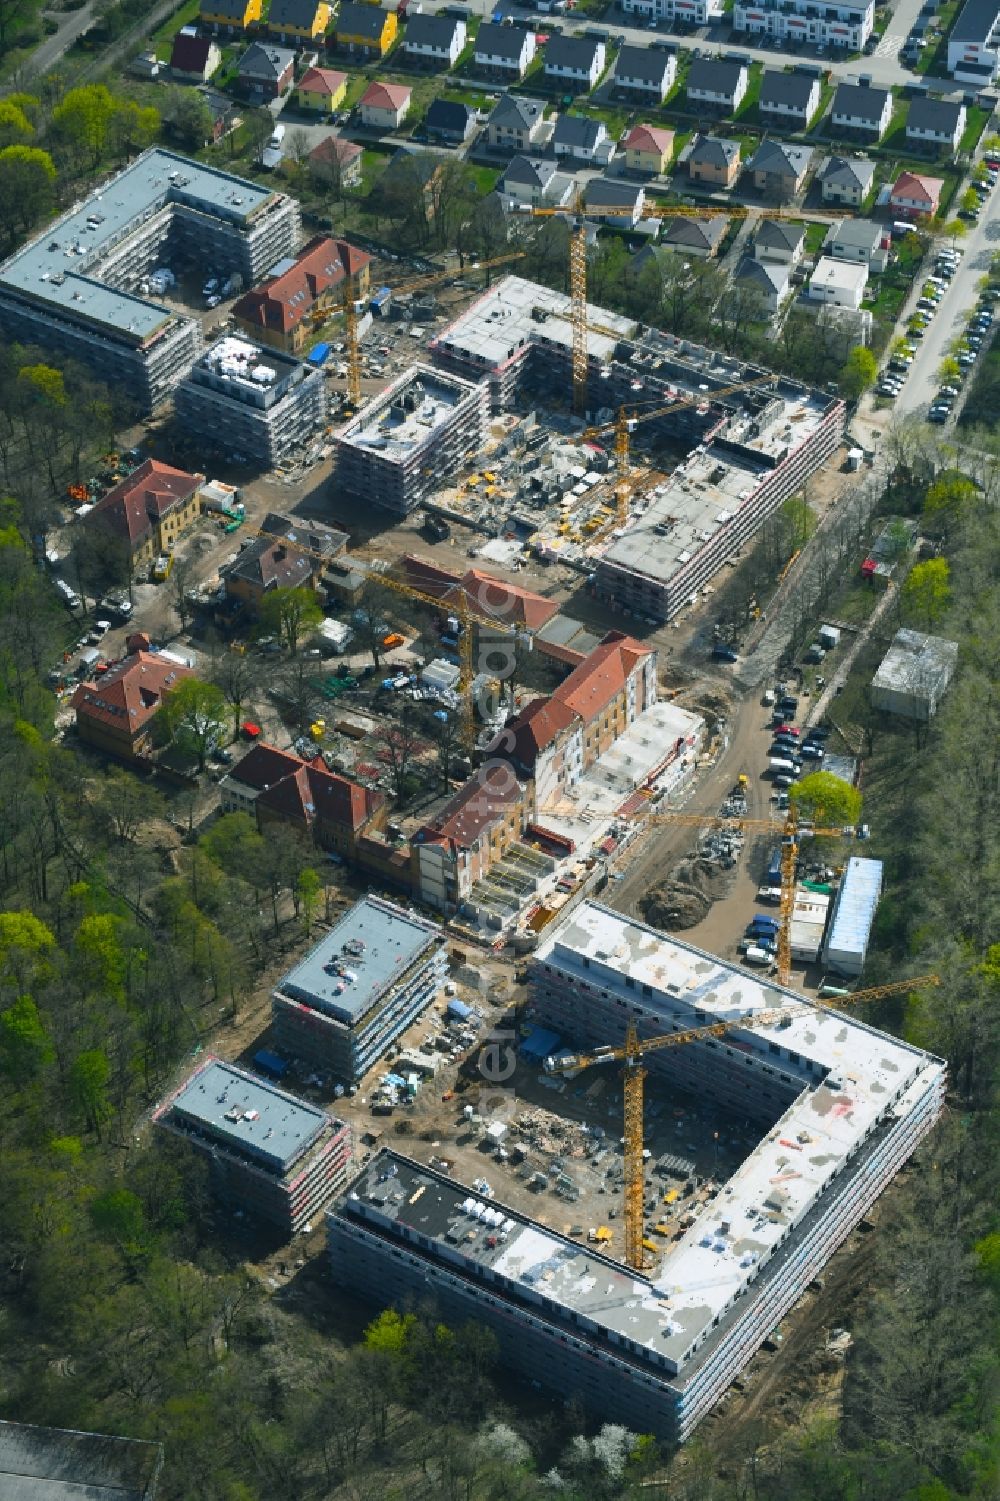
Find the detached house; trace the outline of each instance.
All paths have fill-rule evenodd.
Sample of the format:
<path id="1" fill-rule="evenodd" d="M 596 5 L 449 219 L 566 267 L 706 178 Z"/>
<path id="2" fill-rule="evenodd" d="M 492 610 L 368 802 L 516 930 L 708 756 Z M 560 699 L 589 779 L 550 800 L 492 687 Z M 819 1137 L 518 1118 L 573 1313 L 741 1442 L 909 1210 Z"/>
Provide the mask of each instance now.
<path id="1" fill-rule="evenodd" d="M 345 186 L 356 186 L 362 181 L 363 149 L 358 144 L 345 138 L 331 134 L 321 141 L 309 154 L 309 160 L 320 182 L 339 183 Z"/>
<path id="2" fill-rule="evenodd" d="M 557 157 L 566 157 L 582 162 L 593 163 L 607 145 L 604 156 L 609 158 L 608 133 L 603 121 L 573 114 L 563 114 L 558 117 L 552 138 L 552 146 Z"/>
<path id="3" fill-rule="evenodd" d="M 300 46 L 319 43 L 324 37 L 332 17 L 332 7 L 324 0 L 271 0 L 267 25 L 269 35 L 279 41 Z"/>
<path id="4" fill-rule="evenodd" d="M 632 228 L 640 221 L 645 201 L 645 191 L 642 185 L 626 182 L 619 178 L 600 177 L 592 179 L 586 184 L 584 196 L 586 212 L 601 210 L 600 223 L 623 228 Z M 620 209 L 624 212 L 608 215 L 607 209 Z"/>
<path id="5" fill-rule="evenodd" d="M 397 14 L 392 10 L 384 10 L 378 5 L 360 3 L 356 0 L 342 0 L 334 25 L 334 38 L 337 49 L 368 58 L 381 58 L 388 53 L 396 39 L 398 28 Z"/>
<path id="6" fill-rule="evenodd" d="M 736 282 L 741 288 L 758 294 L 766 311 L 772 315 L 777 313 L 780 303 L 787 294 L 789 287 L 790 270 L 787 265 L 772 261 L 763 261 L 754 257 L 744 257 L 736 273 Z"/>
<path id="7" fill-rule="evenodd" d="M 625 45 L 620 50 L 615 64 L 614 87 L 617 93 L 626 98 L 659 106 L 675 83 L 677 74 L 677 60 L 674 52 L 631 45 Z"/>
<path id="8" fill-rule="evenodd" d="M 295 101 L 301 109 L 323 113 L 330 113 L 340 108 L 346 97 L 348 74 L 323 67 L 310 67 L 302 76 L 295 89 Z"/>
<path id="9" fill-rule="evenodd" d="M 546 78 L 567 86 L 578 92 L 588 92 L 595 87 L 606 66 L 606 48 L 604 42 L 586 37 L 572 37 L 559 34 L 551 37 L 545 48 L 544 69 Z"/>
<path id="10" fill-rule="evenodd" d="M 943 180 L 922 174 L 915 174 L 904 170 L 893 184 L 889 200 L 890 209 L 902 218 L 927 218 L 936 216 L 944 184 Z"/>
<path id="11" fill-rule="evenodd" d="M 236 559 L 221 570 L 227 598 L 238 601 L 253 614 L 257 613 L 268 594 L 280 588 L 317 588 L 325 569 L 346 550 L 348 535 L 316 523 L 307 523 L 276 513 L 268 513 L 260 525 L 260 534 L 238 553 Z"/>
<path id="12" fill-rule="evenodd" d="M 443 98 L 438 98 L 431 102 L 424 120 L 424 125 L 429 138 L 451 144 L 460 144 L 469 139 L 477 126 L 477 112 L 472 106 Z"/>
<path id="13" fill-rule="evenodd" d="M 374 81 L 361 98 L 359 106 L 362 125 L 370 129 L 385 131 L 395 130 L 401 125 L 408 112 L 412 95 L 411 89 L 404 85 Z"/>
<path id="14" fill-rule="evenodd" d="M 544 127 L 544 102 L 538 99 L 502 94 L 489 117 L 486 131 L 487 143 L 493 149 L 526 152 L 536 143 Z"/>
<path id="15" fill-rule="evenodd" d="M 525 205 L 559 207 L 568 201 L 573 191 L 573 182 L 558 172 L 554 163 L 546 159 L 516 155 L 508 165 L 498 186 L 501 193 L 518 204 Z"/>
<path id="16" fill-rule="evenodd" d="M 740 146 L 738 141 L 699 134 L 688 148 L 686 158 L 689 175 L 692 181 L 706 184 L 714 187 L 731 188 L 736 180 L 740 167 Z"/>
<path id="17" fill-rule="evenodd" d="M 834 99 L 831 118 L 834 131 L 879 140 L 888 128 L 892 114 L 892 95 L 889 91 L 864 85 L 841 82 L 838 86 Z"/>
<path id="18" fill-rule="evenodd" d="M 196 27 L 182 27 L 175 37 L 170 60 L 170 70 L 174 76 L 190 82 L 204 83 L 211 77 L 221 64 L 222 54 L 217 42 L 207 33 L 199 33 Z"/>
<path id="19" fill-rule="evenodd" d="M 178 539 L 200 516 L 199 492 L 206 476 L 187 472 L 148 458 L 96 503 L 85 519 L 85 525 L 95 534 L 100 533 L 124 545 L 132 565 L 136 570 L 172 548 Z"/>
<path id="20" fill-rule="evenodd" d="M 199 17 L 201 23 L 217 31 L 232 34 L 244 34 L 253 25 L 261 20 L 263 5 L 263 0 L 202 0 Z"/>
<path id="21" fill-rule="evenodd" d="M 415 62 L 421 62 L 431 67 L 447 69 L 453 67 L 466 45 L 467 37 L 466 21 L 446 14 L 416 14 L 408 18 L 404 39 L 403 47 L 408 59 Z"/>
<path id="22" fill-rule="evenodd" d="M 629 171 L 659 176 L 668 170 L 673 155 L 674 131 L 665 128 L 639 124 L 634 127 L 625 140 L 626 166 Z"/>
<path id="23" fill-rule="evenodd" d="M 277 46 L 269 42 L 255 42 L 250 45 L 239 61 L 237 68 L 237 86 L 243 95 L 252 100 L 271 100 L 280 98 L 293 86 L 295 53 L 288 49 Z"/>
<path id="24" fill-rule="evenodd" d="M 523 78 L 536 53 L 535 32 L 521 27 L 484 22 L 480 27 L 475 39 L 474 62 L 476 70 L 492 78 L 514 82 Z"/>
<path id="25" fill-rule="evenodd" d="M 820 256 L 809 282 L 809 298 L 830 305 L 856 310 L 860 308 L 868 277 L 867 266 L 837 260 L 826 256 Z"/>
<path id="26" fill-rule="evenodd" d="M 967 113 L 965 104 L 926 98 L 917 98 L 910 103 L 906 126 L 906 142 L 926 146 L 933 152 L 956 152 L 966 127 Z"/>
<path id="27" fill-rule="evenodd" d="M 728 230 L 729 220 L 722 216 L 701 220 L 684 216 L 680 216 L 665 222 L 661 235 L 661 244 L 669 250 L 704 259 L 714 258 Z"/>
<path id="28" fill-rule="evenodd" d="M 749 82 L 748 68 L 743 64 L 716 58 L 702 58 L 692 61 L 687 77 L 686 88 L 688 102 L 698 109 L 716 114 L 735 114 L 747 93 Z"/>
<path id="29" fill-rule="evenodd" d="M 754 258 L 759 261 L 792 265 L 799 259 L 803 251 L 805 240 L 804 226 L 786 220 L 762 220 L 754 237 L 753 248 Z"/>
<path id="30" fill-rule="evenodd" d="M 787 73 L 766 68 L 763 75 L 758 103 L 758 109 L 762 119 L 775 124 L 788 126 L 800 131 L 806 129 L 819 107 L 821 99 L 821 85 L 817 77 L 795 72 Z"/>
<path id="31" fill-rule="evenodd" d="M 831 203 L 845 206 L 860 207 L 871 191 L 875 173 L 874 163 L 863 157 L 852 158 L 841 156 L 832 156 L 821 168 L 817 176 L 821 189 L 822 200 L 825 205 Z"/>
<path id="32" fill-rule="evenodd" d="M 888 258 L 888 250 L 885 241 L 887 237 L 886 229 L 870 220 L 852 217 L 842 220 L 839 224 L 832 226 L 824 241 L 823 254 L 836 259 L 863 264 L 875 272 L 884 271 Z"/>
<path id="33" fill-rule="evenodd" d="M 128 639 L 132 648 L 126 657 L 114 665 L 100 678 L 80 684 L 72 696 L 71 705 L 75 712 L 77 733 L 81 741 L 127 762 L 149 761 L 153 747 L 153 723 L 166 697 L 177 684 L 193 675 L 186 667 L 143 649 L 149 638 L 139 636 Z"/>
<path id="34" fill-rule="evenodd" d="M 351 274 L 356 297 L 365 297 L 369 289 L 371 256 L 344 240 L 319 236 L 311 240 L 293 260 L 236 301 L 231 312 L 236 326 L 256 343 L 264 344 L 290 354 L 297 353 L 314 338 L 312 314 L 317 311 L 338 308 L 342 305 L 345 275 Z"/>
<path id="35" fill-rule="evenodd" d="M 780 202 L 790 201 L 799 193 L 804 183 L 812 154 L 811 148 L 791 145 L 765 138 L 761 143 L 748 165 L 755 188 L 770 198 Z"/>

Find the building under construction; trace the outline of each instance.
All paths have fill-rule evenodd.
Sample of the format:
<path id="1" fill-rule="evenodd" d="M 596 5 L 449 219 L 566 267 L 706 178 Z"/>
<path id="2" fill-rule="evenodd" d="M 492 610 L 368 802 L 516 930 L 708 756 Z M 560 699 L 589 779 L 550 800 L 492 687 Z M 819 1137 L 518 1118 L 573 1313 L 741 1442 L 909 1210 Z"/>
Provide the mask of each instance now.
<path id="1" fill-rule="evenodd" d="M 593 591 L 613 605 L 645 618 L 666 622 L 691 603 L 724 563 L 740 551 L 782 502 L 802 489 L 809 476 L 836 450 L 843 437 L 845 409 L 841 401 L 736 358 L 638 324 L 601 308 L 588 307 L 588 393 L 595 421 L 604 422 L 623 407 L 638 419 L 632 443 L 666 447 L 682 459 L 669 479 L 637 502 L 631 524 L 614 534 L 596 569 Z M 488 382 L 494 407 L 501 411 L 535 401 L 542 407 L 572 388 L 571 298 L 512 275 L 485 294 L 430 342 L 432 357 L 441 368 Z"/>
<path id="2" fill-rule="evenodd" d="M 180 1136 L 209 1158 L 213 1189 L 227 1205 L 269 1221 L 290 1236 L 316 1217 L 345 1179 L 352 1151 L 349 1127 L 318 1108 L 287 1093 L 260 1078 L 215 1057 L 206 1058 L 179 1089 L 155 1110 L 153 1120 Z"/>
<path id="3" fill-rule="evenodd" d="M 943 1104 L 944 1062 L 848 1016 L 814 1008 L 797 996 L 595 903 L 585 902 L 540 946 L 530 964 L 535 1015 L 582 1045 L 621 1044 L 629 1018 L 645 1038 L 723 1019 L 738 1020 L 781 1006 L 782 1021 L 647 1055 L 652 1077 L 697 1090 L 699 1099 L 759 1120 L 761 1139 L 722 1187 L 684 1218 L 681 1236 L 661 1247 L 644 1272 L 630 1270 L 600 1251 L 389 1150 L 377 1154 L 327 1213 L 331 1267 L 336 1282 L 383 1306 L 433 1294 L 445 1318 L 487 1321 L 496 1334 L 505 1363 L 566 1399 L 576 1398 L 602 1418 L 673 1441 L 686 1440 L 933 1126 Z"/>
<path id="4" fill-rule="evenodd" d="M 488 387 L 420 365 L 410 368 L 369 403 L 337 434 L 334 485 L 397 515 L 404 516 L 448 484 L 477 457 L 485 442 L 489 415 Z"/>
<path id="5" fill-rule="evenodd" d="M 224 335 L 201 356 L 178 387 L 175 396 L 175 414 L 186 437 L 210 452 L 222 452 L 265 469 L 273 468 L 307 448 L 321 431 L 326 413 L 326 393 L 322 372 L 274 348 L 264 349 L 241 336 Z"/>

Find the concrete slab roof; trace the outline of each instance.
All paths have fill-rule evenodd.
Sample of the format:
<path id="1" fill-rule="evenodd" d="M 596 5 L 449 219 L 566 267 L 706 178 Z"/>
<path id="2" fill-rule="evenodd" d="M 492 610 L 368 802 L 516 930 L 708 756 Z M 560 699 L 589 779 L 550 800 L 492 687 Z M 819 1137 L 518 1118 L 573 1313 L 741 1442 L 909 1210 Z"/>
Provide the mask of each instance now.
<path id="1" fill-rule="evenodd" d="M 384 453 L 397 462 L 438 439 L 441 429 L 462 401 L 474 393 L 475 388 L 469 381 L 422 365 L 411 367 L 381 393 L 370 401 L 340 432 L 338 439 L 357 448 Z"/>
<path id="2" fill-rule="evenodd" d="M 317 1139 L 332 1119 L 323 1111 L 288 1094 L 260 1078 L 212 1056 L 199 1066 L 177 1093 L 155 1113 L 157 1120 L 216 1140 L 239 1157 L 250 1159 L 282 1175 Z"/>
<path id="3" fill-rule="evenodd" d="M 101 260 L 150 213 L 169 204 L 187 205 L 238 225 L 246 225 L 276 194 L 271 190 L 158 147 L 144 153 L 110 181 L 104 183 L 0 266 L 0 287 L 51 307 L 57 314 L 111 328 L 141 344 L 177 315 L 149 298 L 117 291 L 98 280 Z"/>
<path id="4" fill-rule="evenodd" d="M 356 1024 L 398 984 L 416 961 L 431 950 L 438 939 L 438 930 L 429 922 L 390 902 L 367 896 L 355 904 L 278 983 L 277 991 L 348 1025 Z"/>
<path id="5" fill-rule="evenodd" d="M 516 276 L 507 276 L 480 298 L 432 341 L 432 345 L 476 361 L 486 366 L 502 366 L 532 342 L 553 343 L 572 347 L 571 298 L 541 285 Z M 618 340 L 631 338 L 637 329 L 634 321 L 603 308 L 588 304 L 588 322 L 611 329 L 618 339 L 589 327 L 587 336 L 590 355 L 605 363 L 612 358 Z M 537 308 L 543 316 L 542 322 L 533 314 Z"/>

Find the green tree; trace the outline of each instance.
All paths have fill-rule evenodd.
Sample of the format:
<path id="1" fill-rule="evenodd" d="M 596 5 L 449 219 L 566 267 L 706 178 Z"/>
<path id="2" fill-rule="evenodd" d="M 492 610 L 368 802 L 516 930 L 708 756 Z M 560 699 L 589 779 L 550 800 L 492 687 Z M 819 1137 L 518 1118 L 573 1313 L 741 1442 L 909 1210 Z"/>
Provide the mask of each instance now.
<path id="1" fill-rule="evenodd" d="M 973 188 L 969 188 L 962 196 L 961 201 L 961 209 L 966 213 L 978 211 L 979 203 L 979 197 Z"/>
<path id="2" fill-rule="evenodd" d="M 847 396 L 848 401 L 857 401 L 875 382 L 875 377 L 878 373 L 878 363 L 871 351 L 862 344 L 856 344 L 845 360 L 838 378 L 842 396 Z"/>
<path id="3" fill-rule="evenodd" d="M 55 938 L 48 926 L 30 911 L 0 913 L 0 974 L 5 978 L 13 977 L 19 985 L 36 973 L 39 965 L 55 949 Z"/>
<path id="4" fill-rule="evenodd" d="M 82 1052 L 74 1061 L 69 1071 L 69 1088 L 72 1101 L 85 1118 L 88 1126 L 100 1139 L 103 1126 L 112 1112 L 107 1095 L 111 1074 L 111 1067 L 107 1056 L 100 1048 Z"/>
<path id="5" fill-rule="evenodd" d="M 306 939 L 310 938 L 322 888 L 320 878 L 314 867 L 306 866 L 299 874 L 296 884 L 296 897 Z"/>
<path id="6" fill-rule="evenodd" d="M 6 147 L 12 144 L 20 144 L 30 140 L 34 133 L 34 126 L 21 106 L 9 98 L 0 101 L 0 146 Z"/>
<path id="7" fill-rule="evenodd" d="M 129 1255 L 134 1255 L 143 1248 L 146 1237 L 145 1217 L 140 1199 L 129 1189 L 121 1187 L 109 1190 L 93 1199 L 90 1206 L 91 1218 L 99 1234 L 119 1247 Z"/>
<path id="8" fill-rule="evenodd" d="M 208 753 L 225 738 L 228 722 L 228 712 L 225 697 L 217 686 L 192 677 L 180 681 L 164 699 L 163 707 L 158 718 L 163 724 L 163 734 L 185 754 L 196 758 L 199 771 L 203 771 Z"/>
<path id="9" fill-rule="evenodd" d="M 162 119 L 169 133 L 186 149 L 192 151 L 200 150 L 212 136 L 212 116 L 204 97 L 191 87 L 174 86 L 169 91 L 162 107 Z"/>
<path id="10" fill-rule="evenodd" d="M 46 1063 L 51 1062 L 54 1056 L 53 1048 L 34 1001 L 30 996 L 24 995 L 17 998 L 12 1005 L 0 1015 L 0 1071 L 18 1084 L 35 1077 Z"/>
<path id="11" fill-rule="evenodd" d="M 107 147 L 109 127 L 117 107 L 115 99 L 104 84 L 89 84 L 70 90 L 52 112 L 52 130 L 69 147 L 84 147 L 95 167 L 99 163 Z"/>
<path id="12" fill-rule="evenodd" d="M 277 588 L 266 594 L 260 609 L 260 620 L 265 629 L 279 636 L 290 652 L 294 653 L 306 632 L 321 623 L 323 614 L 318 598 L 312 589 L 303 587 Z"/>
<path id="13" fill-rule="evenodd" d="M 951 524 L 964 522 L 978 499 L 979 493 L 974 482 L 960 473 L 954 471 L 941 475 L 928 489 L 924 498 L 924 518 L 933 526 L 941 528 Z"/>
<path id="14" fill-rule="evenodd" d="M 849 783 L 831 772 L 819 771 L 805 776 L 789 790 L 790 800 L 794 806 L 800 823 L 810 823 L 818 826 L 853 827 L 859 820 L 862 803 L 861 794 Z"/>
<path id="15" fill-rule="evenodd" d="M 904 583 L 901 593 L 901 601 L 906 615 L 916 617 L 929 628 L 933 627 L 943 616 L 951 600 L 950 565 L 944 557 L 929 559 L 915 565 Z"/>
<path id="16" fill-rule="evenodd" d="M 955 356 L 949 355 L 944 358 L 938 368 L 938 379 L 943 386 L 953 384 L 960 378 L 961 368 Z"/>

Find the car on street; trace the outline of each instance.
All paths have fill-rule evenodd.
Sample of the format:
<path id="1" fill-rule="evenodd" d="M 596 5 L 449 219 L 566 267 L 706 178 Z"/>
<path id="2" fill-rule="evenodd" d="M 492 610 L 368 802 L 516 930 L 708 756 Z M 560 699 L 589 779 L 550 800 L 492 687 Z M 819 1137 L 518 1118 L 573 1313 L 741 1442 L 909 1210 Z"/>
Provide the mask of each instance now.
<path id="1" fill-rule="evenodd" d="M 942 425 L 946 423 L 948 419 L 948 412 L 935 408 L 929 412 L 929 421 L 934 424 L 938 425 Z"/>

